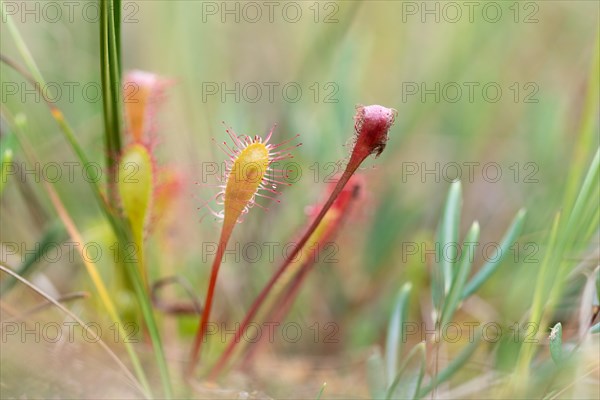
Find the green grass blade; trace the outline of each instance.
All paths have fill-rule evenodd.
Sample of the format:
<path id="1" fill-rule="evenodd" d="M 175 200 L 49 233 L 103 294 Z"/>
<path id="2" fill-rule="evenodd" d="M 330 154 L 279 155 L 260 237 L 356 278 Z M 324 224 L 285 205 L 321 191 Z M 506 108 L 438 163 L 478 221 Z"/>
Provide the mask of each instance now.
<path id="1" fill-rule="evenodd" d="M 598 205 L 600 201 L 598 186 L 598 181 L 600 177 L 600 148 L 599 148 L 582 183 L 573 209 L 564 211 L 566 217 L 562 218 L 556 241 L 556 247 L 553 255 L 557 268 L 551 269 L 550 273 L 554 278 L 552 282 L 553 286 L 546 302 L 546 306 L 548 314 L 560 299 L 566 284 L 566 278 L 573 268 L 573 264 L 568 262 L 560 262 L 565 255 L 579 252 L 589 241 L 593 233 L 598 231 Z"/>
<path id="2" fill-rule="evenodd" d="M 2 198 L 2 194 L 8 182 L 9 176 L 11 174 L 14 172 L 9 170 L 12 165 L 13 161 L 13 157 L 15 150 L 17 146 L 16 137 L 13 133 L 9 132 L 4 133 L 0 139 L 0 160 L 1 164 L 0 171 L 0 201 Z"/>
<path id="3" fill-rule="evenodd" d="M 18 30 L 14 24 L 11 17 L 4 12 L 5 8 L 0 4 L 0 14 L 6 23 L 17 48 L 29 71 L 30 76 L 25 76 L 34 86 L 37 82 L 38 87 L 47 87 L 46 83 L 29 50 L 22 38 Z M 58 108 L 57 109 L 54 105 L 50 106 L 53 117 L 58 123 L 65 138 L 75 153 L 82 165 L 88 165 L 89 161 L 82 148 L 79 144 L 73 131 Z M 100 192 L 94 180 L 90 180 L 90 184 L 99 194 Z M 6 63 L 10 60 L 3 56 L 2 60 Z M 10 65 L 14 66 L 20 73 L 24 73 L 15 66 L 12 62 Z M 43 90 L 40 95 L 46 100 Z"/>
<path id="4" fill-rule="evenodd" d="M 148 295 L 141 284 L 141 277 L 137 276 L 140 285 L 134 284 L 137 296 L 152 340 L 161 378 L 164 388 L 165 396 L 170 397 L 172 391 L 165 357 Z M 10 16 L 4 13 L 4 7 L 0 7 L 2 18 L 6 21 L 12 36 L 21 55 L 24 59 L 33 78 L 26 76 L 32 84 L 38 83 L 43 87 L 45 83 L 39 70 L 18 31 L 12 22 Z M 120 241 L 120 249 L 125 249 L 129 241 L 119 218 L 116 217 L 111 208 L 106 202 L 96 181 L 88 180 L 95 198 Z M 65 137 L 73 149 L 82 165 L 88 165 L 89 161 L 82 148 L 77 141 L 74 133 L 61 111 L 54 106 L 49 104 L 53 116 L 59 125 Z M 101 1 L 101 13 L 105 11 L 105 16 L 100 25 L 102 31 L 106 28 L 105 36 L 101 35 L 101 44 L 107 45 L 100 54 L 104 65 L 108 60 L 108 16 L 109 9 L 106 1 Z M 145 379 L 137 361 L 137 357 L 130 344 L 126 344 L 127 350 L 131 357 L 132 361 L 141 380 L 145 384 Z M 115 151 L 107 151 L 107 162 L 114 163 L 114 154 L 118 153 L 119 146 L 115 145 L 114 139 L 115 135 L 111 135 L 111 146 Z M 109 298 L 104 297 L 106 307 L 114 320 L 118 321 Z M 111 81 L 109 68 L 105 68 L 102 79 L 107 79 L 105 83 L 108 88 Z M 111 116 L 110 121 L 120 123 L 119 117 Z M 122 260 L 127 259 L 128 254 L 121 254 Z M 14 63 L 9 63 L 22 73 Z M 104 284 L 96 279 L 94 284 Z M 95 266 L 91 265 L 90 271 L 94 271 Z M 120 95 L 120 89 L 116 94 L 118 99 Z M 113 68 L 112 76 L 117 76 Z M 136 268 L 127 268 L 128 272 Z M 3 57 L 3 62 L 10 61 Z M 122 329 L 122 325 L 119 321 L 118 326 Z M 113 53 L 117 45 L 113 45 Z M 114 168 L 107 169 L 114 172 Z M 104 72 L 107 72 L 107 77 L 104 76 Z M 112 103 L 118 103 L 113 99 Z M 119 106 L 115 112 L 119 112 Z M 107 98 L 112 98 L 112 94 Z"/>
<path id="5" fill-rule="evenodd" d="M 426 360 L 426 347 L 424 342 L 421 342 L 412 349 L 403 362 L 396 377 L 388 389 L 385 399 L 408 398 L 412 399 L 417 398 L 425 372 Z M 406 376 L 405 372 L 413 358 L 418 357 L 419 369 L 415 375 L 410 376 Z M 406 390 L 412 387 L 413 389 L 410 396 L 406 396 L 406 393 L 398 393 L 398 389 Z"/>
<path id="6" fill-rule="evenodd" d="M 39 288 L 33 284 L 1 264 L 0 265 L 0 270 L 28 287 L 44 298 L 50 303 L 66 314 L 80 325 L 85 331 L 90 333 L 94 340 L 98 343 L 123 371 L 123 372 L 131 381 L 136 387 L 139 390 L 148 398 L 146 391 L 147 388 L 141 386 L 123 363 L 114 352 L 102 339 L 94 330 L 89 328 L 87 323 L 86 323 L 64 306 Z"/>
<path id="7" fill-rule="evenodd" d="M 600 267 L 596 267 L 596 305 L 599 306 L 600 306 Z"/>
<path id="8" fill-rule="evenodd" d="M 46 252 L 48 250 L 55 247 L 57 243 L 61 243 L 66 239 L 67 235 L 62 224 L 54 223 L 46 231 L 39 242 L 37 242 L 36 251 L 31 253 L 27 253 L 25 258 L 17 271 L 18 275 L 25 278 L 32 271 L 33 267 L 39 264 L 39 261 L 43 259 Z M 11 277 L 3 281 L 0 292 L 3 295 L 14 286 L 17 281 L 15 278 Z"/>
<path id="9" fill-rule="evenodd" d="M 0 1 L 0 13 L 2 16 L 2 20 L 5 21 L 9 31 L 13 39 L 19 53 L 23 59 L 34 79 L 43 86 L 45 86 L 45 82 L 42 77 L 42 75 L 29 50 L 18 30 L 14 24 L 10 15 L 5 13 L 6 7 Z"/>
<path id="10" fill-rule="evenodd" d="M 117 30 L 118 20 L 115 21 L 115 13 L 121 13 L 115 8 L 118 4 L 111 0 L 102 0 L 100 12 L 100 59 L 105 131 L 104 131 L 108 186 L 109 192 L 109 201 L 115 206 L 117 199 L 114 191 L 115 171 L 115 162 L 121 150 L 121 95 L 119 48 Z"/>
<path id="11" fill-rule="evenodd" d="M 317 395 L 316 400 L 320 400 L 326 388 L 327 384 L 328 383 L 324 382 L 318 394 Z"/>
<path id="12" fill-rule="evenodd" d="M 154 315 L 151 303 L 140 273 L 136 265 L 126 265 L 126 268 L 133 283 L 134 289 L 138 298 L 143 316 L 146 323 L 152 344 L 156 361 L 158 367 L 165 398 L 169 399 L 172 398 L 172 388 L 167 363 L 158 328 Z M 120 246 L 122 249 L 121 257 L 129 257 L 125 250 L 126 246 Z M 138 259 L 142 256 L 137 255 Z"/>
<path id="13" fill-rule="evenodd" d="M 428 394 L 438 385 L 448 380 L 459 370 L 465 365 L 477 348 L 479 344 L 481 336 L 481 331 L 477 330 L 472 342 L 469 343 L 448 365 L 445 369 L 441 371 L 424 387 L 420 390 L 418 397 L 423 398 Z"/>
<path id="14" fill-rule="evenodd" d="M 9 166 L 11 165 L 13 158 L 13 150 L 8 146 L 3 146 L 0 157 L 1 164 L 0 171 L 0 199 L 2 198 L 2 194 L 8 180 Z"/>
<path id="15" fill-rule="evenodd" d="M 397 374 L 397 367 L 404 339 L 402 336 L 404 321 L 406 320 L 410 293 L 412 288 L 411 283 L 405 283 L 400 290 L 397 296 L 389 325 L 387 334 L 385 356 L 387 383 L 389 387 Z"/>
<path id="16" fill-rule="evenodd" d="M 593 196 L 597 196 L 598 181 L 600 173 L 600 149 L 597 149 L 595 155 L 583 182 L 580 190 L 568 219 L 567 230 L 567 236 L 571 236 L 570 234 L 579 226 L 583 224 L 582 216 L 584 216 L 584 213 L 588 206 L 598 207 L 597 201 L 591 201 Z"/>
<path id="17" fill-rule="evenodd" d="M 469 282 L 466 286 L 463 292 L 462 297 L 463 300 L 467 298 L 477 291 L 490 277 L 495 272 L 509 252 L 510 247 L 511 247 L 520 234 L 522 230 L 526 213 L 526 209 L 521 209 L 516 215 L 504 236 L 500 244 L 500 256 L 487 262 Z"/>
<path id="18" fill-rule="evenodd" d="M 454 277 L 450 291 L 444 301 L 441 317 L 441 329 L 443 329 L 453 316 L 462 298 L 463 288 L 471 270 L 474 259 L 476 245 L 479 238 L 480 228 L 478 223 L 476 220 L 472 225 L 463 243 L 460 263 Z"/>
<path id="19" fill-rule="evenodd" d="M 585 242 L 587 242 L 592 236 L 593 235 L 598 231 L 598 227 L 600 226 L 600 207 L 596 207 L 594 211 L 593 209 L 593 214 L 589 217 L 587 230 L 583 231 L 583 233 L 581 237 L 584 238 Z"/>
<path id="20" fill-rule="evenodd" d="M 12 36 L 22 57 L 24 58 L 29 69 L 29 73 L 11 60 L 0 54 L 2 62 L 12 67 L 29 81 L 29 83 L 35 87 L 41 87 L 45 86 L 45 82 L 27 47 L 21 37 L 19 32 L 14 25 L 11 18 L 3 12 L 4 8 L 0 6 L 0 13 L 6 21 Z M 61 111 L 53 104 L 47 101 L 47 104 L 51 112 L 52 116 L 58 124 L 63 135 L 71 147 L 81 164 L 85 166 L 90 164 L 89 160 L 77 140 L 73 130 Z M 119 228 L 117 226 L 118 222 L 110 208 L 106 202 L 97 181 L 91 179 L 87 181 L 96 201 L 107 219 L 115 231 Z M 39 93 L 46 100 L 43 90 Z"/>
<path id="21" fill-rule="evenodd" d="M 386 394 L 385 371 L 384 361 L 378 348 L 374 353 L 367 359 L 367 381 L 370 394 L 372 399 L 384 399 Z"/>
<path id="22" fill-rule="evenodd" d="M 600 322 L 598 323 L 597 323 L 590 328 L 590 333 L 595 334 L 596 334 L 600 333 Z"/>
<path id="23" fill-rule="evenodd" d="M 121 4 L 120 0 L 102 0 L 101 5 L 100 21 L 101 65 L 105 129 L 106 161 L 108 172 L 107 176 L 109 192 L 108 199 L 113 206 L 117 204 L 117 194 L 115 190 L 116 156 L 120 154 L 122 145 L 121 138 L 121 80 L 120 41 L 120 16 Z M 166 359 L 159 332 L 143 278 L 139 269 L 134 266 L 125 265 L 131 280 L 146 323 L 153 346 L 165 397 L 172 398 L 172 389 Z M 137 262 L 143 265 L 144 256 L 140 240 L 134 241 L 138 250 Z M 121 232 L 120 238 L 123 245 L 130 242 L 127 233 Z M 119 246 L 124 250 L 126 246 Z"/>
<path id="24" fill-rule="evenodd" d="M 121 18 L 122 4 L 122 0 L 113 0 L 113 20 L 112 24 L 114 28 L 114 35 L 115 39 L 114 42 L 116 47 L 115 51 L 117 58 L 118 63 L 116 65 L 117 70 L 119 74 L 119 83 L 122 74 L 121 49 L 121 24 L 122 20 Z"/>
<path id="25" fill-rule="evenodd" d="M 121 337 L 127 337 L 127 333 L 121 320 L 107 288 L 102 279 L 96 264 L 82 253 L 82 247 L 84 242 L 78 230 L 58 194 L 54 188 L 55 183 L 44 182 L 44 188 L 50 199 L 57 213 L 73 242 L 77 244 L 76 248 L 80 255 L 87 272 L 109 316 L 115 323 Z M 151 390 L 137 354 L 132 344 L 128 341 L 124 341 L 125 347 L 137 376 L 149 397 L 151 397 Z M 23 132 L 24 128 L 24 120 L 14 126 L 18 129 L 14 130 L 16 140 L 18 140 L 27 160 L 31 164 L 35 164 L 38 158 Z M 92 180 L 89 180 L 91 187 L 97 189 L 93 191 L 102 208 L 116 235 L 122 231 L 122 226 L 119 220 L 115 217 L 107 206 L 102 197 L 98 187 Z M 68 127 L 66 121 L 62 120 L 65 124 L 63 127 Z M 122 256 L 120 257 L 128 257 L 128 255 Z M 122 249 L 126 246 L 120 246 Z"/>
<path id="26" fill-rule="evenodd" d="M 113 138 L 115 146 L 115 151 L 119 152 L 121 148 L 121 116 L 122 110 L 121 106 L 122 90 L 121 77 L 122 73 L 121 68 L 120 39 L 120 14 L 121 0 L 106 0 L 109 4 L 108 25 L 108 60 L 111 91 L 111 100 L 114 111 L 113 130 Z"/>
<path id="27" fill-rule="evenodd" d="M 543 310 L 546 302 L 548 301 L 546 297 L 553 281 L 553 273 L 551 265 L 555 264 L 557 235 L 561 219 L 561 214 L 557 213 L 554 219 L 548 242 L 547 249 L 538 274 L 533 300 L 530 313 L 530 322 L 539 327 L 542 319 Z M 523 383 L 527 382 L 529 374 L 530 364 L 534 351 L 534 343 L 524 343 L 519 353 L 516 370 L 514 377 L 516 379 L 515 384 L 517 388 L 521 387 Z"/>
<path id="28" fill-rule="evenodd" d="M 593 61 L 589 73 L 586 95 L 583 107 L 582 115 L 579 132 L 575 145 L 572 160 L 572 165 L 569 172 L 563 205 L 563 209 L 570 209 L 574 201 L 578 186 L 584 171 L 585 166 L 589 159 L 588 152 L 592 150 L 595 146 L 594 141 L 598 136 L 594 129 L 598 123 L 598 110 L 600 99 L 599 93 L 600 83 L 600 36 L 598 31 L 596 34 L 596 41 Z"/>
<path id="29" fill-rule="evenodd" d="M 438 311 L 440 311 L 443 299 L 449 293 L 453 278 L 453 266 L 456 259 L 458 248 L 458 241 L 462 198 L 461 181 L 456 181 L 451 184 L 445 205 L 443 214 L 438 231 L 438 237 L 437 244 L 439 265 L 437 288 L 434 288 L 434 302 Z M 449 252 L 448 249 L 454 249 Z"/>

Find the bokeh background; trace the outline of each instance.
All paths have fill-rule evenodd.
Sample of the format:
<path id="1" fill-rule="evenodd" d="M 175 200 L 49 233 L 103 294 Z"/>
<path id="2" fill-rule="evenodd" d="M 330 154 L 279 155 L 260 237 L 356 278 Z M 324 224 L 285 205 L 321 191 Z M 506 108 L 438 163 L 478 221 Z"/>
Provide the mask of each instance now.
<path id="1" fill-rule="evenodd" d="M 478 301 L 459 317 L 465 320 L 487 318 L 507 329 L 527 311 L 550 223 L 563 200 L 569 169 L 574 163 L 587 167 L 599 143 L 597 124 L 585 149 L 576 149 L 586 96 L 598 96 L 598 88 L 590 85 L 591 70 L 598 47 L 598 2 L 582 1 L 494 2 L 491 8 L 479 1 L 473 10 L 463 3 L 395 1 L 275 2 L 271 16 L 265 2 L 138 1 L 124 3 L 122 33 L 123 69 L 150 71 L 171 80 L 156 116 L 155 138 L 157 162 L 178 172 L 182 185 L 164 218 L 162 230 L 147 237 L 152 279 L 179 274 L 203 297 L 212 260 L 205 245 L 218 241 L 219 224 L 196 208 L 216 192 L 214 188 L 194 183 L 203 180 L 207 163 L 224 161 L 226 156 L 210 139 L 228 140 L 222 120 L 239 134 L 265 135 L 276 122 L 275 142 L 300 134 L 301 146 L 292 152 L 301 174 L 267 213 L 255 208 L 236 229 L 231 247 L 257 242 L 265 253 L 255 263 L 246 256 L 225 258 L 218 284 L 214 317 L 231 325 L 238 321 L 283 256 L 276 249 L 274 262 L 267 262 L 265 242 L 286 243 L 295 240 L 306 222 L 306 208 L 323 198 L 328 180 L 349 155 L 356 104 L 381 104 L 399 111 L 386 149 L 378 159 L 368 159 L 360 172 L 367 178 L 363 195 L 335 241 L 335 262 L 318 262 L 288 318 L 304 327 L 304 339 L 295 344 L 280 339 L 263 351 L 250 376 L 232 374 L 224 386 L 257 389 L 279 398 L 316 396 L 324 380 L 329 383 L 324 395 L 367 398 L 365 360 L 375 346 L 383 344 L 395 295 L 403 282 L 413 282 L 410 319 L 419 323 L 430 318 L 431 253 L 436 229 L 451 180 L 461 178 L 464 198 L 461 236 L 475 219 L 481 224 L 481 243 L 498 243 L 519 208 L 528 209 L 525 227 L 514 252 L 478 294 Z M 86 84 L 100 85 L 99 36 L 93 9 L 77 1 L 71 16 L 60 1 L 61 18 L 53 23 L 38 2 L 40 19 L 18 13 L 12 16 L 47 82 L 57 82 L 62 91 L 56 104 L 65 113 L 91 160 L 104 163 L 102 101 L 81 88 Z M 2 64 L 2 120 L 10 121 L 20 114 L 27 119 L 26 134 L 41 163 L 74 161 L 74 156 L 44 104 L 19 86 L 18 94 L 7 94 L 7 83 L 25 84 L 20 74 Z M 57 218 L 41 185 L 31 179 L 8 181 L 2 199 L 1 240 L 34 246 Z M 77 173 L 73 182 L 60 181 L 55 187 L 87 240 L 106 241 L 106 225 L 83 179 Z M 39 261 L 28 278 L 58 293 L 92 289 L 80 261 L 63 256 L 60 262 Z M 176 364 L 185 359 L 196 323 L 195 317 L 162 317 L 169 358 Z M 480 356 L 466 368 L 465 377 L 495 368 L 511 370 L 511 349 Z M 74 303 L 73 309 L 93 321 L 106 318 L 92 298 Z M 6 301 L 18 310 L 37 300 L 18 286 Z M 21 60 L 3 21 L 0 43 L 3 55 Z M 41 377 L 52 362 L 52 345 L 37 344 Z M 322 341 L 327 322 L 336 323 L 335 344 Z M 109 283 L 115 274 L 108 256 L 99 263 Z M 217 355 L 225 344 L 212 343 L 207 360 Z M 418 244 L 418 254 L 406 255 L 406 243 Z M 67 96 L 66 82 L 77 83 L 72 100 Z M 321 339 L 313 341 L 313 323 L 320 327 Z M 17 268 L 20 257 L 2 260 Z M 185 299 L 185 293 L 173 289 L 171 296 Z M 486 261 L 478 250 L 475 267 Z M 11 130 L 3 121 L 2 135 Z"/>

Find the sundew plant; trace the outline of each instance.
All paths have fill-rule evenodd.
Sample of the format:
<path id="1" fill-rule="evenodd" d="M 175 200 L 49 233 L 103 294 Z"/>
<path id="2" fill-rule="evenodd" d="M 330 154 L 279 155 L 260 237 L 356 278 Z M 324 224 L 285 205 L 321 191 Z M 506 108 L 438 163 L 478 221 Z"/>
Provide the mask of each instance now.
<path id="1" fill-rule="evenodd" d="M 0 213 L 0 397 L 87 399 L 600 399 L 600 4 L 588 1 L 256 1 L 16 1 L 0 0 Z"/>

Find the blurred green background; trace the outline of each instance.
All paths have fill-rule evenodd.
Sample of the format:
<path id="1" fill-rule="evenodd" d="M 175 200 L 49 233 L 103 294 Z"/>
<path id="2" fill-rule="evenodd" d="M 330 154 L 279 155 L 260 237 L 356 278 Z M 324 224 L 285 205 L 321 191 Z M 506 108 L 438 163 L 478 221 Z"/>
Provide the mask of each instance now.
<path id="1" fill-rule="evenodd" d="M 273 396 L 314 395 L 322 383 L 321 375 L 341 376 L 344 384 L 330 385 L 331 394 L 365 396 L 362 360 L 373 344 L 382 344 L 395 293 L 404 281 L 413 281 L 410 319 L 420 322 L 429 294 L 431 257 L 422 250 L 433 248 L 434 234 L 451 180 L 462 179 L 464 200 L 461 236 L 475 219 L 482 225 L 481 243 L 499 242 L 515 213 L 524 206 L 528 211 L 524 232 L 518 242 L 519 254 L 509 258 L 480 292 L 481 302 L 473 312 L 508 326 L 519 320 L 531 303 L 532 287 L 543 252 L 543 240 L 563 199 L 570 165 L 577 163 L 586 168 L 599 144 L 597 124 L 584 151 L 575 151 L 592 65 L 598 45 L 598 2 L 586 1 L 494 2 L 493 9 L 480 2 L 471 10 L 463 1 L 451 6 L 443 2 L 360 1 L 275 3 L 272 9 L 264 2 L 141 1 L 124 3 L 122 41 L 123 70 L 147 70 L 172 80 L 157 114 L 156 151 L 158 163 L 180 171 L 184 189 L 168 213 L 169 229 L 148 239 L 149 260 L 152 279 L 175 274 L 185 277 L 202 298 L 212 260 L 203 244 L 218 241 L 218 225 L 195 209 L 215 191 L 193 183 L 201 180 L 208 162 L 222 162 L 226 157 L 210 139 L 228 140 L 222 120 L 239 134 L 264 135 L 276 122 L 275 143 L 299 133 L 303 145 L 293 152 L 303 176 L 283 193 L 267 214 L 255 208 L 234 232 L 234 243 L 293 242 L 306 222 L 305 208 L 321 199 L 333 164 L 348 157 L 356 104 L 381 104 L 399 111 L 386 149 L 379 158 L 367 160 L 361 173 L 368 179 L 364 197 L 337 238 L 336 263 L 319 263 L 289 318 L 305 327 L 334 321 L 339 327 L 339 344 L 276 342 L 279 356 L 297 355 L 303 363 L 289 368 L 309 371 L 282 373 L 281 383 L 267 376 L 279 365 L 273 358 L 265 360 L 263 377 Z M 70 13 L 61 2 L 62 19 L 51 23 L 40 6 L 40 21 L 18 12 L 12 16 L 47 82 L 57 82 L 63 92 L 57 102 L 92 160 L 104 163 L 102 101 L 86 101 L 82 87 L 89 83 L 100 86 L 98 23 L 82 1 Z M 25 94 L 21 85 L 16 94 L 7 94 L 8 84 L 25 82 L 16 72 L 2 64 L 2 115 L 7 121 L 22 113 L 27 117 L 27 135 L 42 163 L 74 161 L 73 155 L 44 104 Z M 36 243 L 55 217 L 41 186 L 30 179 L 25 182 L 8 181 L 2 200 L 1 242 Z M 282 257 L 276 250 L 276 262 L 225 259 L 219 279 L 215 317 L 225 321 L 238 321 Z M 73 183 L 61 181 L 56 187 L 87 240 L 99 240 L 104 236 L 100 212 L 80 175 Z M 79 261 L 43 264 L 38 269 L 60 293 L 79 290 L 89 285 Z M 192 318 L 164 339 L 175 358 L 184 357 L 192 332 Z M 3 22 L 0 42 L 3 54 L 20 61 L 15 45 Z M 416 243 L 421 251 L 412 256 L 403 251 L 407 243 Z M 66 92 L 67 82 L 79 83 L 71 100 Z M 106 279 L 112 279 L 110 261 L 102 258 Z M 475 266 L 483 264 L 483 255 L 477 252 Z M 526 262 L 526 253 L 539 262 Z M 217 354 L 220 343 L 210 349 Z M 3 124 L 3 135 L 11 129 Z"/>

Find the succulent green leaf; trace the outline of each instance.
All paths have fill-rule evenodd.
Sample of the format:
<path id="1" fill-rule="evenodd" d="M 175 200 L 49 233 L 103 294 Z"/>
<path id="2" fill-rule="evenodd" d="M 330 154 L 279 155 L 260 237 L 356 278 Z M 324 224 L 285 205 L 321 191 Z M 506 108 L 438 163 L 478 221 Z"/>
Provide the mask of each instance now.
<path id="1" fill-rule="evenodd" d="M 437 271 L 437 281 L 433 289 L 434 302 L 436 310 L 440 311 L 443 298 L 449 293 L 453 278 L 453 267 L 457 258 L 457 253 L 451 253 L 458 250 L 458 241 L 461 209 L 462 197 L 461 181 L 456 181 L 451 184 L 445 205 L 443 215 L 438 230 L 437 250 L 438 248 L 439 271 Z"/>
<path id="2" fill-rule="evenodd" d="M 374 353 L 367 359 L 367 381 L 370 394 L 372 399 L 385 399 L 386 390 L 385 377 L 385 371 L 384 362 L 379 349 L 376 349 Z"/>
<path id="3" fill-rule="evenodd" d="M 562 340 L 562 325 L 559 321 L 552 329 L 549 337 L 550 345 L 549 345 L 551 356 L 554 361 L 557 365 L 561 365 L 563 359 Z"/>
<path id="4" fill-rule="evenodd" d="M 465 299 L 474 293 L 485 283 L 501 264 L 507 254 L 509 254 L 509 250 L 522 231 L 526 212 L 525 208 L 518 211 L 511 224 L 504 236 L 500 244 L 500 256 L 493 259 L 487 262 L 469 282 L 466 286 L 462 294 L 462 299 Z"/>
<path id="5" fill-rule="evenodd" d="M 411 283 L 405 283 L 400 290 L 397 296 L 390 322 L 388 329 L 386 345 L 385 357 L 387 377 L 387 384 L 389 387 L 397 374 L 398 359 L 400 356 L 402 345 L 404 342 L 402 335 L 403 326 L 407 316 L 409 298 L 412 287 Z"/>

